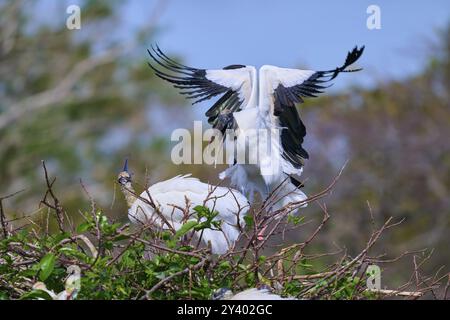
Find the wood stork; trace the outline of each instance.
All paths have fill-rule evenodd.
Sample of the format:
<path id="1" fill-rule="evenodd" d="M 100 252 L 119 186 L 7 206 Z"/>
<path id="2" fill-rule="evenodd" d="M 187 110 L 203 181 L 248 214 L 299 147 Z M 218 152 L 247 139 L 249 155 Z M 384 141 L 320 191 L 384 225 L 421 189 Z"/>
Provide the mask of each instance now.
<path id="1" fill-rule="evenodd" d="M 159 182 L 151 186 L 137 198 L 133 188 L 131 176 L 128 170 L 128 163 L 126 159 L 123 170 L 118 176 L 118 181 L 129 207 L 128 216 L 131 221 L 138 224 L 155 223 L 163 229 L 169 228 L 168 224 L 175 230 L 179 230 L 186 219 L 184 210 L 188 200 L 190 215 L 196 206 L 204 206 L 219 213 L 212 221 L 221 221 L 221 230 L 215 229 L 204 229 L 196 233 L 206 244 L 211 243 L 212 254 L 224 254 L 235 242 L 239 236 L 241 228 L 245 227 L 244 217 L 249 208 L 249 203 L 246 197 L 236 190 L 204 183 L 190 176 L 190 174 L 177 176 L 167 180 Z M 154 202 L 155 208 L 150 204 Z"/>
<path id="2" fill-rule="evenodd" d="M 259 80 L 254 66 L 232 65 L 220 69 L 210 70 L 193 68 L 179 63 L 171 59 L 157 46 L 147 51 L 155 63 L 166 70 L 162 71 L 150 63 L 149 65 L 158 77 L 169 82 L 189 99 L 194 99 L 193 104 L 221 95 L 206 113 L 210 124 L 225 135 L 225 141 L 232 131 L 237 139 L 233 138 L 237 152 L 245 155 L 246 150 L 252 145 L 258 144 L 258 158 L 255 164 L 239 161 L 236 157 L 230 162 L 230 167 L 219 175 L 220 179 L 230 178 L 232 186 L 236 187 L 252 199 L 255 191 L 260 193 L 264 199 L 277 188 L 281 200 L 274 207 L 280 207 L 292 202 L 299 202 L 306 199 L 305 194 L 298 189 L 303 185 L 298 179 L 302 172 L 305 159 L 310 157 L 302 146 L 306 133 L 306 129 L 295 106 L 298 103 L 302 103 L 304 98 L 315 97 L 329 86 L 324 85 L 344 72 L 354 72 L 362 69 L 346 69 L 358 60 L 363 53 L 364 47 L 356 47 L 348 53 L 343 65 L 332 70 L 321 71 L 290 69 L 267 65 L 262 66 L 259 70 Z"/>
<path id="3" fill-rule="evenodd" d="M 271 293 L 268 288 L 251 288 L 235 294 L 230 290 L 226 288 L 222 288 L 213 293 L 212 300 L 298 300 L 291 297 L 284 298 L 276 294 Z"/>

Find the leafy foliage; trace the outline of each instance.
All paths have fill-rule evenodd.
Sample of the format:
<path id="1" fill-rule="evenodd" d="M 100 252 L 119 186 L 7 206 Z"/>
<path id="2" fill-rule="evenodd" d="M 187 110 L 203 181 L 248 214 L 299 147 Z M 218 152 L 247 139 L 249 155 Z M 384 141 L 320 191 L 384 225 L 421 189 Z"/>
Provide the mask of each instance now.
<path id="1" fill-rule="evenodd" d="M 244 246 L 224 257 L 212 257 L 189 241 L 193 232 L 208 228 L 219 229 L 221 225 L 211 219 L 217 214 L 202 207 L 194 208 L 198 218 L 185 224 L 175 235 L 168 232 L 146 233 L 134 232 L 124 224 L 125 203 L 117 201 L 113 209 L 84 212 L 89 204 L 78 188 L 79 177 L 88 177 L 100 204 L 109 209 L 112 182 L 104 177 L 111 176 L 125 155 L 132 154 L 136 167 L 158 172 L 159 176 L 170 176 L 174 168 L 167 164 L 167 140 L 149 118 L 149 114 L 165 112 L 171 123 L 180 118 L 184 127 L 191 109 L 175 107 L 181 100 L 151 75 L 143 58 L 154 29 L 140 30 L 134 49 L 90 68 L 67 90 L 53 92 L 80 65 L 119 46 L 124 47 L 122 40 L 111 37 L 112 23 L 117 28 L 119 1 L 111 2 L 86 0 L 81 2 L 83 14 L 83 34 L 65 29 L 64 15 L 52 12 L 54 24 L 35 24 L 31 4 L 19 1 L 0 2 L 0 74 L 2 81 L 0 93 L 0 156 L 1 196 L 26 188 L 24 192 L 10 200 L 6 215 L 12 229 L 0 242 L 0 298 L 50 298 L 43 290 L 32 290 L 32 285 L 41 280 L 55 293 L 63 290 L 67 267 L 73 264 L 82 267 L 82 288 L 79 299 L 140 298 L 175 299 L 188 298 L 209 298 L 211 291 L 221 286 L 238 290 L 264 283 L 279 288 L 279 294 L 322 299 L 347 299 L 374 298 L 375 294 L 364 291 L 364 265 L 375 260 L 364 255 L 351 264 L 350 256 L 357 257 L 373 225 L 366 213 L 368 201 L 376 217 L 386 220 L 391 216 L 408 221 L 399 231 L 378 242 L 380 252 L 389 247 L 394 257 L 403 254 L 405 246 L 414 250 L 429 246 L 439 250 L 429 270 L 435 269 L 449 260 L 448 239 L 449 178 L 445 173 L 450 172 L 449 131 L 450 27 L 443 31 L 441 43 L 431 48 L 427 68 L 409 79 L 382 82 L 372 89 L 352 88 L 352 94 L 329 95 L 302 105 L 302 113 L 308 125 L 308 147 L 315 160 L 307 163 L 308 191 L 320 188 L 346 159 L 351 158 L 345 178 L 334 192 L 332 206 L 339 217 L 311 243 L 300 238 L 315 228 L 302 217 L 287 216 L 288 228 L 303 227 L 302 232 L 281 232 L 284 243 L 294 243 L 292 249 L 275 247 L 258 247 L 252 239 L 261 223 L 257 215 L 246 215 L 247 236 L 242 239 Z M 41 208 L 32 218 L 33 225 L 25 225 L 24 212 L 34 212 L 42 193 L 42 175 L 38 167 L 41 159 L 46 159 L 50 167 L 59 173 L 58 182 L 65 186 L 59 190 L 64 206 L 74 225 L 60 231 L 55 218 L 47 219 L 47 211 Z M 409 278 L 410 261 L 400 260 L 394 269 L 396 282 Z M 349 256 L 336 262 L 328 253 L 335 250 L 335 242 L 344 243 Z M 194 165 L 186 170 L 212 181 L 211 169 Z M 52 98 L 36 108 L 41 95 Z M 308 216 L 317 218 L 320 214 L 310 206 Z M 159 282 L 172 276 L 169 280 L 146 296 Z M 144 177 L 143 169 L 135 176 Z M 311 143 L 312 139 L 320 139 L 320 143 Z M 17 112 L 21 117 L 9 117 Z M 325 272 L 336 272 L 331 277 Z M 110 220 L 118 217 L 122 222 Z"/>
<path id="2" fill-rule="evenodd" d="M 311 255 L 304 252 L 309 243 L 314 239 L 330 216 L 324 210 L 324 219 L 313 234 L 304 242 L 290 245 L 269 256 L 261 254 L 265 241 L 257 240 L 258 228 L 267 229 L 273 221 L 264 227 L 263 223 L 267 221 L 262 211 L 252 215 L 252 222 L 243 230 L 244 250 L 232 247 L 227 253 L 221 256 L 212 255 L 209 247 L 199 248 L 193 233 L 208 229 L 220 230 L 221 226 L 212 219 L 218 214 L 201 205 L 193 208 L 194 215 L 173 233 L 153 225 L 143 225 L 138 228 L 111 221 L 104 213 L 93 206 L 92 211 L 81 214 L 84 221 L 75 226 L 69 221 L 70 228 L 61 227 L 59 232 L 50 233 L 32 225 L 18 230 L 11 230 L 6 223 L 3 238 L 0 242 L 0 298 L 5 299 L 52 299 L 50 292 L 62 292 L 68 289 L 65 285 L 66 271 L 75 265 L 82 269 L 80 286 L 75 295 L 77 299 L 209 299 L 215 290 L 225 287 L 237 290 L 254 287 L 263 284 L 276 288 L 279 294 L 303 298 L 328 299 L 364 299 L 378 297 L 365 287 L 365 265 L 372 260 L 366 255 L 383 231 L 393 226 L 389 220 L 378 230 L 374 232 L 362 253 L 354 258 L 345 255 L 337 262 L 327 267 L 325 272 L 318 272 L 316 260 L 321 254 Z M 291 227 L 298 228 L 302 219 L 290 218 L 280 211 L 281 219 L 285 220 L 280 231 L 284 233 Z M 277 226 L 266 237 L 271 238 L 276 236 Z M 53 212 L 57 215 L 63 213 L 56 206 Z M 44 282 L 45 290 L 36 285 Z M 274 265 L 278 270 L 274 276 Z M 47 193 L 54 194 L 51 188 Z"/>

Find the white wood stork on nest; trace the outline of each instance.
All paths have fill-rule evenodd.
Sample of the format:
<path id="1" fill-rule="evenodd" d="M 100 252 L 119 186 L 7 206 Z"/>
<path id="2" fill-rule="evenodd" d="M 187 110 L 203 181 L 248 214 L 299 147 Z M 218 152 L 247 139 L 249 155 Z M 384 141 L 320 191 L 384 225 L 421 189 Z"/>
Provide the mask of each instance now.
<path id="1" fill-rule="evenodd" d="M 190 211 L 198 205 L 205 206 L 212 211 L 217 211 L 218 215 L 212 221 L 222 221 L 220 230 L 204 229 L 196 233 L 206 244 L 211 243 L 212 253 L 223 254 L 233 245 L 240 235 L 240 229 L 245 227 L 244 217 L 249 208 L 249 203 L 246 197 L 236 190 L 204 183 L 189 175 L 180 175 L 164 181 L 159 182 L 151 186 L 137 197 L 133 189 L 131 176 L 128 170 L 128 162 L 126 159 L 123 171 L 118 174 L 118 182 L 129 206 L 128 216 L 131 221 L 138 224 L 154 223 L 164 229 L 168 229 L 167 222 L 175 230 L 179 230 L 183 224 L 186 206 L 188 201 Z M 157 210 L 152 206 L 151 201 L 156 206 Z"/>
<path id="2" fill-rule="evenodd" d="M 362 69 L 348 69 L 348 67 L 359 59 L 365 47 L 356 47 L 349 52 L 343 65 L 331 70 L 321 71 L 290 69 L 267 65 L 262 66 L 259 70 L 259 80 L 255 67 L 243 65 L 230 65 L 222 69 L 210 70 L 193 68 L 179 63 L 171 59 L 157 47 L 147 51 L 152 59 L 166 70 L 162 71 L 149 63 L 157 76 L 169 82 L 189 99 L 194 99 L 194 104 L 217 96 L 221 96 L 206 113 L 209 123 L 216 129 L 221 131 L 225 141 L 231 130 L 237 139 L 232 138 L 238 153 L 245 155 L 249 145 L 259 144 L 257 163 L 250 164 L 235 158 L 229 161 L 230 167 L 219 175 L 221 179 L 230 178 L 232 186 L 236 187 L 244 193 L 248 193 L 251 201 L 255 191 L 260 193 L 263 198 L 275 190 L 282 196 L 280 202 L 274 205 L 274 209 L 293 202 L 300 202 L 306 199 L 305 194 L 298 189 L 303 186 L 298 177 L 302 172 L 305 159 L 309 158 L 308 152 L 301 146 L 307 131 L 294 104 L 302 103 L 304 98 L 315 97 L 329 86 L 324 85 L 344 72 L 354 72 Z M 246 139 L 239 139 L 242 135 Z M 269 134 L 260 134 L 265 131 Z M 268 148 L 262 147 L 268 144 Z"/>

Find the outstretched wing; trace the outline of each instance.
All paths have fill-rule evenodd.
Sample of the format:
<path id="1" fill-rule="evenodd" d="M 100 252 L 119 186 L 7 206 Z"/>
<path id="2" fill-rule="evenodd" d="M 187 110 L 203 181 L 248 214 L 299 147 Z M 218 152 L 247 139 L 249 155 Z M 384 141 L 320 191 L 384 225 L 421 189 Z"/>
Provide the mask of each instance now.
<path id="1" fill-rule="evenodd" d="M 231 65 L 222 69 L 214 70 L 199 69 L 186 66 L 171 59 L 165 55 L 157 45 L 156 48 L 151 48 L 148 52 L 153 61 L 165 70 L 163 71 L 159 70 L 150 63 L 148 64 L 154 71 L 156 75 L 162 79 L 172 83 L 175 88 L 180 89 L 180 93 L 184 95 L 189 99 L 194 100 L 192 105 L 207 100 L 220 95 L 220 97 L 206 113 L 209 123 L 224 134 L 226 129 L 232 128 L 234 125 L 233 113 L 241 110 L 247 106 L 250 100 L 252 88 L 253 75 L 257 73 L 254 67 L 241 65 Z"/>
<path id="2" fill-rule="evenodd" d="M 329 86 L 324 84 L 330 81 L 337 77 L 337 75 L 343 72 L 354 72 L 362 69 L 348 69 L 348 67 L 360 58 L 364 50 L 364 45 L 360 48 L 356 47 L 348 53 L 346 59 L 343 65 L 334 69 L 325 71 L 318 71 L 280 68 L 272 66 L 265 66 L 260 69 L 260 77 L 264 78 L 270 86 L 267 90 L 265 100 L 270 112 L 272 121 L 276 122 L 274 124 L 282 128 L 281 138 L 281 142 L 283 149 L 283 158 L 290 162 L 294 168 L 300 169 L 303 164 L 303 160 L 309 157 L 307 152 L 303 149 L 302 144 L 306 133 L 306 129 L 295 107 L 295 103 L 303 103 L 303 98 L 314 97 L 321 93 Z"/>

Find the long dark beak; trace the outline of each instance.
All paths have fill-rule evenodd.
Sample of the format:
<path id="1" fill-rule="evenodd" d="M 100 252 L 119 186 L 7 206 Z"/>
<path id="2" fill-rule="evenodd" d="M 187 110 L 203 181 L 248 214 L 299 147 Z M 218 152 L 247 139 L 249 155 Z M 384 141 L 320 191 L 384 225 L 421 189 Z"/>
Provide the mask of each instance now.
<path id="1" fill-rule="evenodd" d="M 128 173 L 128 157 L 125 161 L 123 169 L 123 171 Z"/>

